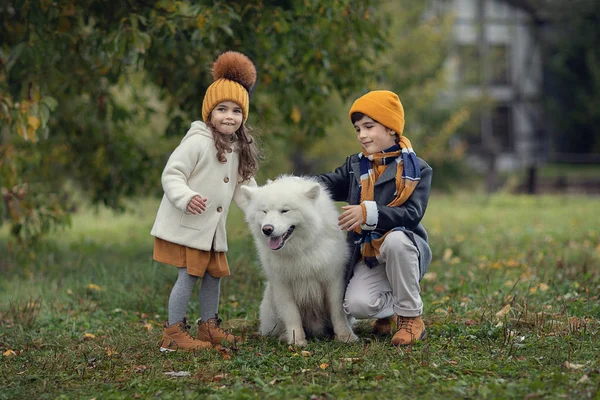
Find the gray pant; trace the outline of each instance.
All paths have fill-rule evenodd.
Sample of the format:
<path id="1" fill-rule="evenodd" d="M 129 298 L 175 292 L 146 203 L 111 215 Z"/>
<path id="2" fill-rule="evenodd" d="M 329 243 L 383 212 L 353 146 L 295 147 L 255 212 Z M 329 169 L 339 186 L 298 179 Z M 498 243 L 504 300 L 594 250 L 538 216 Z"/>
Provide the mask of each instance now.
<path id="1" fill-rule="evenodd" d="M 385 318 L 395 314 L 406 317 L 413 317 L 420 316 L 423 311 L 423 305 L 420 294 L 420 288 L 419 253 L 417 248 L 407 235 L 401 231 L 395 231 L 388 234 L 382 244 L 378 258 L 379 264 L 373 268 L 369 268 L 362 260 L 354 266 L 354 274 L 347 287 L 344 303 L 345 312 L 356 319 Z"/>

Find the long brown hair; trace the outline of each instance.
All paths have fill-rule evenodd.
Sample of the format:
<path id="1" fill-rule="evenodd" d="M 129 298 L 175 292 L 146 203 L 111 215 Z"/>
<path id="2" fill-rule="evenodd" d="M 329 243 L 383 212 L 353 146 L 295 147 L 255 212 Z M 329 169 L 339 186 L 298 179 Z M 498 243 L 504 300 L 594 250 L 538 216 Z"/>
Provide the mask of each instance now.
<path id="1" fill-rule="evenodd" d="M 231 135 L 224 135 L 219 133 L 209 117 L 207 124 L 212 131 L 217 152 L 217 159 L 222 163 L 226 162 L 225 152 L 237 151 L 239 154 L 239 161 L 238 172 L 243 182 L 255 176 L 259 167 L 260 153 L 256 142 L 251 134 L 253 129 L 243 123 L 237 131 Z"/>

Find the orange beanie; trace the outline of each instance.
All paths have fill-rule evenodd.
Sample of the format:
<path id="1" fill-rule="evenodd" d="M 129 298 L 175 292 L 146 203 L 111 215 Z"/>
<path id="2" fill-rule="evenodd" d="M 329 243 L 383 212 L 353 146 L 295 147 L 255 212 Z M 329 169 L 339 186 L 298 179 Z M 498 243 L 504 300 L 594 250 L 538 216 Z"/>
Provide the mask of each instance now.
<path id="1" fill-rule="evenodd" d="M 404 117 L 404 110 L 399 98 L 395 93 L 385 90 L 378 90 L 369 92 L 356 100 L 353 104 L 349 112 L 350 118 L 354 112 L 359 112 L 365 114 L 388 128 L 392 129 L 400 136 L 402 136 L 405 122 Z"/>
<path id="2" fill-rule="evenodd" d="M 254 65 L 248 57 L 241 53 L 232 51 L 228 51 L 220 55 L 213 65 L 212 71 L 214 82 L 209 86 L 203 99 L 202 114 L 203 119 L 206 123 L 213 108 L 220 103 L 226 101 L 232 101 L 239 105 L 242 109 L 244 122 L 247 121 L 249 108 L 249 95 L 256 81 L 257 73 Z"/>

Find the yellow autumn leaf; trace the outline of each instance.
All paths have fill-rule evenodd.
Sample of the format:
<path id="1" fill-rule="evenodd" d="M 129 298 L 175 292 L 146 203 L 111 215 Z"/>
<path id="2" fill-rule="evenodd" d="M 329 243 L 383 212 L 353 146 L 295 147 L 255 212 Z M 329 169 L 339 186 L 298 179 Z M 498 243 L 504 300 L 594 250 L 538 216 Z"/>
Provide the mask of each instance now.
<path id="1" fill-rule="evenodd" d="M 143 327 L 149 331 L 151 331 L 153 328 L 151 324 L 150 323 L 146 323 L 142 326 L 145 326 Z"/>
<path id="2" fill-rule="evenodd" d="M 437 276 L 437 273 L 433 272 L 426 272 L 423 277 L 422 279 L 426 281 L 432 281 L 436 280 Z"/>
<path id="3" fill-rule="evenodd" d="M 8 357 L 13 357 L 17 355 L 16 352 L 10 349 L 6 350 L 3 354 L 3 356 Z"/>
<path id="4" fill-rule="evenodd" d="M 497 316 L 495 317 L 501 318 L 507 315 L 511 308 L 510 304 L 508 304 L 505 306 L 499 311 L 495 314 Z"/>
<path id="5" fill-rule="evenodd" d="M 444 253 L 442 259 L 443 261 L 447 262 L 451 259 L 453 254 L 453 250 L 450 248 L 446 248 L 444 251 Z"/>
<path id="6" fill-rule="evenodd" d="M 529 290 L 530 293 L 535 294 L 537 291 L 537 287 L 531 287 Z"/>
<path id="7" fill-rule="evenodd" d="M 34 131 L 38 129 L 40 125 L 40 120 L 37 116 L 33 116 L 31 115 L 29 116 L 28 117 L 28 124 Z"/>
<path id="8" fill-rule="evenodd" d="M 307 351 L 301 351 L 301 355 L 305 357 L 309 357 L 313 354 L 311 352 Z"/>
<path id="9" fill-rule="evenodd" d="M 450 300 L 450 298 L 449 296 L 445 296 L 441 298 L 432 302 L 432 304 L 442 304 Z"/>
<path id="10" fill-rule="evenodd" d="M 196 23 L 198 28 L 202 31 L 205 25 L 206 19 L 204 15 L 200 14 L 196 19 Z"/>
<path id="11" fill-rule="evenodd" d="M 290 115 L 290 118 L 295 122 L 293 123 L 297 124 L 300 122 L 301 118 L 301 114 L 300 109 L 296 106 L 294 106 Z"/>
<path id="12" fill-rule="evenodd" d="M 95 291 L 100 291 L 101 289 L 98 285 L 91 283 L 86 286 L 86 287 L 88 290 Z"/>
<path id="13" fill-rule="evenodd" d="M 117 351 L 113 350 L 108 347 L 105 347 L 106 352 L 107 356 L 110 356 L 120 354 Z"/>
<path id="14" fill-rule="evenodd" d="M 319 365 L 320 369 L 324 369 L 323 370 L 328 368 L 329 367 L 329 363 L 322 363 Z"/>
<path id="15" fill-rule="evenodd" d="M 83 338 L 85 340 L 89 340 L 94 339 L 97 337 L 94 334 L 90 333 L 84 333 Z"/>

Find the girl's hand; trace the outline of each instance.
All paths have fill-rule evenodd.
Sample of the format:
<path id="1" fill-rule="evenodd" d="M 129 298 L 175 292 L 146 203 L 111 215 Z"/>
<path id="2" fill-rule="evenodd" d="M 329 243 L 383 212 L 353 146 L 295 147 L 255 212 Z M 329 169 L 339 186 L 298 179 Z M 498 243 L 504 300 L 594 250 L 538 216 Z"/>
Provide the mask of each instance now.
<path id="1" fill-rule="evenodd" d="M 345 210 L 338 218 L 338 226 L 343 230 L 351 231 L 357 228 L 362 224 L 364 224 L 365 221 L 362 208 L 360 205 L 350 205 L 346 206 L 343 206 L 342 209 Z"/>
<path id="2" fill-rule="evenodd" d="M 195 215 L 196 214 L 200 214 L 204 211 L 206 210 L 206 203 L 207 199 L 202 199 L 199 195 L 195 195 L 189 202 L 187 206 L 187 212 L 188 212 Z"/>

